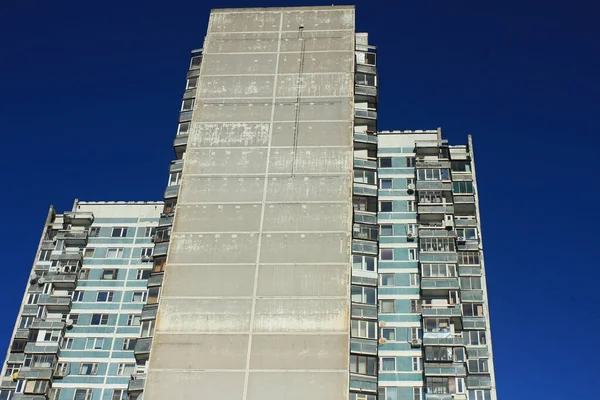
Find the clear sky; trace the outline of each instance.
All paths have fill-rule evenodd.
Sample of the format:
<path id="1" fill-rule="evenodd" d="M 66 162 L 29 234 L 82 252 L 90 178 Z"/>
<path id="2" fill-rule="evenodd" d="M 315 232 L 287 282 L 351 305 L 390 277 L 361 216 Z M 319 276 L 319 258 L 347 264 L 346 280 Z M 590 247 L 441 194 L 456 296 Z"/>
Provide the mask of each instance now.
<path id="1" fill-rule="evenodd" d="M 600 207 L 579 202 L 599 196 L 598 124 L 600 109 L 600 4 L 591 0 L 417 1 L 375 0 L 357 2 L 357 25 L 379 49 L 380 99 L 380 129 L 424 129 L 442 127 L 446 137 L 456 144 L 465 143 L 467 133 L 473 133 L 480 196 L 499 399 L 572 399 L 596 397 L 599 368 L 594 342 L 600 333 L 600 311 L 593 297 L 600 278 L 598 250 Z M 74 197 L 84 200 L 160 200 L 167 181 L 169 161 L 174 158 L 172 143 L 191 50 L 202 46 L 210 8 L 252 6 L 331 5 L 331 1 L 177 1 L 32 1 L 0 0 L 0 140 L 2 175 L 7 180 L 1 202 L 5 211 L 0 238 L 5 248 L 1 288 L 0 353 L 6 348 L 26 283 L 49 204 L 54 204 L 60 212 L 71 208 Z"/>

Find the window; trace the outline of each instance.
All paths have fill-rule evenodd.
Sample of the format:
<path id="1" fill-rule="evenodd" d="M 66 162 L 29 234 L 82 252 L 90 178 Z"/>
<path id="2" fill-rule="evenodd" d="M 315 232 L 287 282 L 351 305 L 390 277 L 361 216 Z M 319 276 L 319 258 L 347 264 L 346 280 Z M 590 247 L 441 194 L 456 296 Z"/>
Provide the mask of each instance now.
<path id="1" fill-rule="evenodd" d="M 362 286 L 352 285 L 351 290 L 351 301 L 356 303 L 375 304 L 377 298 L 376 289 L 372 287 L 366 287 Z"/>
<path id="2" fill-rule="evenodd" d="M 416 165 L 416 158 L 414 157 L 407 157 L 406 160 L 406 167 L 415 167 Z"/>
<path id="3" fill-rule="evenodd" d="M 381 225 L 380 228 L 380 236 L 393 236 L 393 225 L 389 224 L 385 224 L 387 225 Z"/>
<path id="4" fill-rule="evenodd" d="M 458 194 L 473 194 L 474 192 L 473 187 L 473 183 L 469 181 L 460 181 L 458 182 L 453 182 L 453 193 Z"/>
<path id="5" fill-rule="evenodd" d="M 380 212 L 392 212 L 393 210 L 393 202 L 391 201 L 381 201 L 380 204 Z"/>
<path id="6" fill-rule="evenodd" d="M 153 261 L 153 265 L 152 272 L 162 272 L 165 270 L 166 266 L 166 257 L 155 257 Z"/>
<path id="7" fill-rule="evenodd" d="M 392 158 L 388 157 L 380 157 L 379 160 L 379 167 L 382 168 L 391 168 L 392 166 Z"/>
<path id="8" fill-rule="evenodd" d="M 114 292 L 110 291 L 101 291 L 99 292 L 98 292 L 96 300 L 98 302 L 113 302 Z"/>
<path id="9" fill-rule="evenodd" d="M 454 360 L 452 361 L 459 362 L 464 362 L 465 360 L 465 348 L 461 347 L 456 347 L 452 350 L 454 350 Z"/>
<path id="10" fill-rule="evenodd" d="M 39 261 L 49 261 L 50 259 L 51 254 L 51 250 L 41 250 L 40 253 L 39 257 Z"/>
<path id="11" fill-rule="evenodd" d="M 375 197 L 369 197 L 353 196 L 353 205 L 354 209 L 358 211 L 377 212 L 377 202 Z"/>
<path id="12" fill-rule="evenodd" d="M 186 89 L 192 89 L 197 87 L 198 77 L 192 77 L 187 79 Z"/>
<path id="13" fill-rule="evenodd" d="M 87 338 L 86 341 L 85 349 L 98 350 L 102 350 L 104 346 L 105 339 L 103 338 Z"/>
<path id="14" fill-rule="evenodd" d="M 391 179 L 380 179 L 380 189 L 392 189 L 393 187 L 393 180 Z"/>
<path id="15" fill-rule="evenodd" d="M 115 238 L 116 237 L 125 237 L 127 236 L 128 228 L 124 227 L 116 227 L 112 229 L 111 237 Z"/>
<path id="16" fill-rule="evenodd" d="M 177 203 L 177 199 L 166 199 L 164 203 L 163 213 L 164 213 L 168 215 L 173 214 Z"/>
<path id="17" fill-rule="evenodd" d="M 75 302 L 82 302 L 84 298 L 84 292 L 82 291 L 73 291 L 72 296 L 72 301 Z"/>
<path id="18" fill-rule="evenodd" d="M 356 393 L 350 392 L 349 395 L 349 400 L 376 400 L 376 396 L 372 394 L 360 393 Z"/>
<path id="19" fill-rule="evenodd" d="M 416 260 L 417 258 L 417 250 L 413 248 L 414 249 L 408 249 L 408 256 L 409 260 Z"/>
<path id="20" fill-rule="evenodd" d="M 114 389 L 113 392 L 111 399 L 112 400 L 126 400 L 128 399 L 127 390 L 125 389 Z"/>
<path id="21" fill-rule="evenodd" d="M 453 348 L 449 347 L 425 346 L 425 357 L 427 361 L 453 361 Z"/>
<path id="22" fill-rule="evenodd" d="M 393 260 L 394 258 L 394 250 L 392 249 L 380 249 L 380 259 L 384 261 L 389 260 Z"/>
<path id="23" fill-rule="evenodd" d="M 483 304 L 471 303 L 464 303 L 466 304 L 462 304 L 463 316 L 468 317 L 479 317 L 484 316 L 484 313 Z"/>
<path id="24" fill-rule="evenodd" d="M 449 180 L 450 178 L 449 169 L 418 169 L 417 176 L 420 181 L 427 180 Z"/>
<path id="25" fill-rule="evenodd" d="M 98 363 L 81 363 L 79 371 L 79 375 L 96 375 L 98 371 Z"/>
<path id="26" fill-rule="evenodd" d="M 116 259 L 117 258 L 122 258 L 123 256 L 124 249 L 122 248 L 109 248 L 108 250 L 107 248 L 106 258 Z"/>
<path id="27" fill-rule="evenodd" d="M 373 376 L 375 377 L 377 360 L 376 357 L 363 356 L 351 354 L 350 357 L 350 372 L 355 373 Z"/>
<path id="28" fill-rule="evenodd" d="M 78 322 L 79 314 L 69 314 L 67 319 L 69 319 L 71 320 L 73 325 L 76 325 Z"/>
<path id="29" fill-rule="evenodd" d="M 396 369 L 396 358 L 394 357 L 381 357 L 380 360 L 381 371 L 395 371 Z"/>
<path id="30" fill-rule="evenodd" d="M 471 400 L 491 400 L 491 391 L 489 390 L 468 390 L 468 399 Z"/>
<path id="31" fill-rule="evenodd" d="M 415 179 L 413 178 L 406 178 L 406 185 L 407 189 L 410 185 L 414 185 L 415 183 Z"/>
<path id="32" fill-rule="evenodd" d="M 202 60 L 202 56 L 200 54 L 199 56 L 195 56 L 191 58 L 190 69 L 194 69 L 199 67 L 200 65 Z"/>
<path id="33" fill-rule="evenodd" d="M 423 391 L 421 387 L 414 387 L 413 390 L 413 400 L 422 400 L 423 398 Z"/>
<path id="34" fill-rule="evenodd" d="M 61 389 L 57 388 L 51 388 L 49 392 L 48 399 L 49 400 L 59 400 L 60 398 Z"/>
<path id="35" fill-rule="evenodd" d="M 424 318 L 424 324 L 425 332 L 449 332 L 449 325 L 450 327 L 449 319 L 445 318 Z"/>
<path id="36" fill-rule="evenodd" d="M 182 103 L 181 111 L 189 111 L 193 110 L 194 104 L 194 99 L 184 99 L 182 102 Z"/>
<path id="37" fill-rule="evenodd" d="M 171 172 L 169 176 L 168 186 L 177 185 L 179 184 L 181 179 L 182 173 L 182 171 L 177 171 L 175 172 Z"/>
<path id="38" fill-rule="evenodd" d="M 359 85 L 374 86 L 376 85 L 376 76 L 374 75 L 359 72 L 355 74 L 355 83 Z"/>
<path id="39" fill-rule="evenodd" d="M 19 328 L 29 328 L 32 324 L 35 318 L 36 317 L 30 316 L 24 316 L 26 317 L 21 317 L 19 325 Z"/>
<path id="40" fill-rule="evenodd" d="M 440 204 L 445 202 L 445 200 L 440 191 L 419 191 L 418 195 L 419 201 L 419 203 L 427 203 Z"/>
<path id="41" fill-rule="evenodd" d="M 396 339 L 396 332 L 395 328 L 382 328 L 381 331 L 381 336 L 387 340 L 390 341 L 395 341 Z"/>
<path id="42" fill-rule="evenodd" d="M 472 360 L 468 360 L 468 367 L 469 373 L 489 373 L 488 359 L 474 359 Z"/>
<path id="43" fill-rule="evenodd" d="M 442 394 L 451 393 L 449 386 L 449 377 L 426 377 L 427 394 Z"/>
<path id="44" fill-rule="evenodd" d="M 91 389 L 76 389 L 74 395 L 73 400 L 92 400 L 92 396 L 93 390 Z"/>
<path id="45" fill-rule="evenodd" d="M 127 338 L 123 340 L 122 350 L 134 350 L 137 339 L 133 338 Z"/>
<path id="46" fill-rule="evenodd" d="M 93 248 L 86 248 L 84 252 L 84 257 L 86 258 L 90 258 L 94 256 L 95 249 Z"/>
<path id="47" fill-rule="evenodd" d="M 72 349 L 74 341 L 74 338 L 65 338 L 63 342 L 63 344 L 62 348 L 65 349 Z"/>
<path id="48" fill-rule="evenodd" d="M 377 323 L 373 321 L 357 320 L 352 319 L 351 322 L 351 336 L 358 338 L 377 339 L 376 338 Z"/>
<path id="49" fill-rule="evenodd" d="M 446 237 L 434 238 L 421 238 L 419 244 L 420 242 L 420 250 L 424 252 L 451 252 L 455 251 L 454 239 Z"/>
<path id="50" fill-rule="evenodd" d="M 139 315 L 129 314 L 127 320 L 127 326 L 139 326 L 140 324 L 140 317 Z"/>
<path id="51" fill-rule="evenodd" d="M 109 315 L 107 314 L 92 314 L 91 321 L 91 325 L 107 325 L 108 323 Z"/>
<path id="52" fill-rule="evenodd" d="M 4 376 L 6 377 L 11 376 L 15 373 L 19 371 L 21 365 L 19 364 L 12 363 L 8 363 L 6 368 Z"/>
<path id="53" fill-rule="evenodd" d="M 166 227 L 168 228 L 161 228 L 157 229 L 154 239 L 154 242 L 164 242 L 170 240 L 171 232 L 171 227 Z"/>
<path id="54" fill-rule="evenodd" d="M 354 182 L 359 183 L 370 184 L 375 185 L 376 183 L 376 172 L 372 170 L 367 170 L 355 169 L 354 172 Z"/>
<path id="55" fill-rule="evenodd" d="M 459 239 L 468 240 L 478 239 L 477 233 L 477 229 L 475 228 L 457 228 L 456 231 L 457 236 Z"/>
<path id="56" fill-rule="evenodd" d="M 376 270 L 376 258 L 372 256 L 360 255 L 353 255 L 353 270 L 374 271 Z"/>
<path id="57" fill-rule="evenodd" d="M 148 321 L 143 321 L 141 327 L 140 337 L 149 337 L 153 335 L 154 328 L 155 324 L 155 320 L 150 320 Z"/>
<path id="58" fill-rule="evenodd" d="M 458 262 L 459 264 L 468 265 L 479 265 L 480 263 L 479 256 L 479 252 L 466 252 L 462 251 L 464 252 L 458 252 Z"/>
<path id="59" fill-rule="evenodd" d="M 24 390 L 25 395 L 26 394 L 43 394 L 47 391 L 49 383 L 49 381 L 37 380 L 29 380 L 29 378 L 26 382 Z"/>
<path id="60" fill-rule="evenodd" d="M 393 300 L 380 300 L 379 303 L 379 312 L 382 313 L 395 313 L 395 301 Z"/>
<path id="61" fill-rule="evenodd" d="M 118 273 L 118 269 L 104 269 L 102 272 L 102 280 L 113 280 L 117 279 Z"/>
<path id="62" fill-rule="evenodd" d="M 39 300 L 40 294 L 36 293 L 32 294 L 28 294 L 26 304 L 30 304 L 29 305 L 33 304 L 37 304 Z"/>
<path id="63" fill-rule="evenodd" d="M 418 300 L 412 299 L 414 300 L 410 300 L 410 303 L 411 313 L 420 313 L 421 311 L 421 304 Z"/>
<path id="64" fill-rule="evenodd" d="M 10 351 L 14 353 L 23 353 L 24 349 L 27 344 L 27 339 L 19 339 L 15 338 L 11 346 L 11 350 Z"/>
<path id="65" fill-rule="evenodd" d="M 147 292 L 143 292 L 139 291 L 141 292 L 133 292 L 131 301 L 134 302 L 145 302 L 147 298 Z"/>
<path id="66" fill-rule="evenodd" d="M 150 304 L 157 304 L 159 299 L 160 291 L 160 287 L 153 287 L 148 289 L 147 303 Z"/>
<path id="67" fill-rule="evenodd" d="M 149 248 L 142 248 L 141 251 L 141 256 L 142 258 L 147 257 L 151 257 L 153 252 L 153 248 L 151 247 L 147 247 Z"/>
<path id="68" fill-rule="evenodd" d="M 471 172 L 471 168 L 470 163 L 469 161 L 452 161 L 451 163 L 451 167 L 452 171 L 461 172 Z"/>
<path id="69" fill-rule="evenodd" d="M 456 277 L 456 269 L 455 265 L 451 264 L 421 264 L 421 271 L 423 277 Z"/>
<path id="70" fill-rule="evenodd" d="M 481 278 L 479 277 L 461 277 L 460 280 L 460 285 L 461 289 L 466 290 L 478 290 L 482 289 Z"/>
<path id="71" fill-rule="evenodd" d="M 419 274 L 415 273 L 411 273 L 409 276 L 410 281 L 410 285 L 411 287 L 415 287 L 419 286 Z"/>
<path id="72" fill-rule="evenodd" d="M 190 122 L 181 122 L 178 127 L 177 134 L 178 135 L 183 135 L 188 134 L 190 125 Z"/>
<path id="73" fill-rule="evenodd" d="M 46 331 L 43 337 L 43 341 L 50 342 L 58 342 L 60 338 L 60 331 L 54 330 L 49 330 L 51 331 Z"/>
<path id="74" fill-rule="evenodd" d="M 119 363 L 118 366 L 117 371 L 117 375 L 123 376 L 124 375 L 128 376 L 132 374 L 134 372 L 135 368 L 135 364 L 131 364 Z"/>
<path id="75" fill-rule="evenodd" d="M 416 212 L 416 202 L 414 200 L 410 200 L 408 201 L 407 202 L 407 211 L 410 212 Z"/>
<path id="76" fill-rule="evenodd" d="M 411 340 L 422 340 L 423 334 L 422 328 L 418 327 L 412 327 L 411 330 Z"/>
<path id="77" fill-rule="evenodd" d="M 98 237 L 100 233 L 100 227 L 91 227 L 89 232 L 89 236 L 92 237 Z"/>
<path id="78" fill-rule="evenodd" d="M 355 223 L 353 226 L 353 238 L 359 239 L 370 240 L 378 240 L 379 228 L 377 225 L 359 224 Z"/>
<path id="79" fill-rule="evenodd" d="M 88 279 L 89 277 L 90 269 L 81 269 L 79 273 L 79 279 Z"/>
<path id="80" fill-rule="evenodd" d="M 380 285 L 383 286 L 394 286 L 395 284 L 395 275 L 390 273 L 386 273 L 388 274 L 380 274 Z"/>
<path id="81" fill-rule="evenodd" d="M 151 271 L 146 269 L 147 270 L 144 270 L 140 269 L 136 271 L 136 280 L 141 280 L 148 279 Z"/>
<path id="82" fill-rule="evenodd" d="M 468 335 L 467 339 L 469 345 L 486 345 L 487 341 L 486 340 L 485 331 L 467 331 L 469 332 L 464 332 Z"/>
<path id="83" fill-rule="evenodd" d="M 423 358 L 421 357 L 412 357 L 412 370 L 415 371 L 422 371 L 423 369 Z"/>
<path id="84" fill-rule="evenodd" d="M 365 57 L 365 62 L 363 63 L 370 65 L 376 65 L 376 54 L 374 53 L 366 52 L 368 53 L 364 53 Z"/>

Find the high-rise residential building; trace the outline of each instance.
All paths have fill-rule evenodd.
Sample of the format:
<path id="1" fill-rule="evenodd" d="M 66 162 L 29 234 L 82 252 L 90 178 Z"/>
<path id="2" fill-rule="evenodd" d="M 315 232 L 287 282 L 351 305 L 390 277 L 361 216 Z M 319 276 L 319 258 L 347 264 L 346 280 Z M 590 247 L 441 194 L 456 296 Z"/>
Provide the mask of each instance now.
<path id="1" fill-rule="evenodd" d="M 4 368 L 0 399 L 18 399 L 89 400 L 142 399 L 149 400 L 210 398 L 232 400 L 334 400 L 496 400 L 485 273 L 472 141 L 454 147 L 442 138 L 441 130 L 377 131 L 377 52 L 365 33 L 356 33 L 354 8 L 349 6 L 212 10 L 203 48 L 192 53 L 174 146 L 175 152 L 163 203 L 77 203 L 71 213 L 50 215 Z"/>

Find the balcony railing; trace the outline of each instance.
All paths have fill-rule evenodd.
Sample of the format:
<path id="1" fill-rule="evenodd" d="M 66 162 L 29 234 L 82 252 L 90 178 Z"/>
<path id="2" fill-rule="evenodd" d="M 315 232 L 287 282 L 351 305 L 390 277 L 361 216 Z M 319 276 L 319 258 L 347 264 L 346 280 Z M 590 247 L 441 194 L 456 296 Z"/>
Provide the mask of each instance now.
<path id="1" fill-rule="evenodd" d="M 378 253 L 378 246 L 376 242 L 353 239 L 352 242 L 352 253 L 359 253 L 377 255 Z"/>
<path id="2" fill-rule="evenodd" d="M 377 162 L 376 160 L 372 160 L 359 158 L 354 158 L 354 168 L 377 169 Z"/>
<path id="3" fill-rule="evenodd" d="M 377 95 L 377 87 L 371 86 L 365 86 L 357 84 L 355 86 L 355 95 L 362 96 L 376 97 Z"/>
<path id="4" fill-rule="evenodd" d="M 371 133 L 361 132 L 354 132 L 354 141 L 356 142 L 370 144 L 376 145 L 378 140 L 376 135 Z"/>
<path id="5" fill-rule="evenodd" d="M 462 314 L 460 307 L 454 305 L 446 307 L 433 307 L 429 305 L 422 305 L 422 313 L 423 317 L 460 317 Z"/>
<path id="6" fill-rule="evenodd" d="M 144 388 L 146 378 L 146 374 L 135 374 L 133 375 L 132 375 L 127 388 L 128 392 L 135 392 L 142 391 Z"/>
<path id="7" fill-rule="evenodd" d="M 440 337 L 432 337 L 425 334 L 423 338 L 423 345 L 426 346 L 464 346 L 466 342 L 466 339 L 460 336 Z"/>
<path id="8" fill-rule="evenodd" d="M 63 240 L 67 246 L 83 246 L 87 243 L 88 237 L 88 233 L 85 231 L 80 231 L 62 230 L 58 232 L 57 237 L 58 240 Z"/>
<path id="9" fill-rule="evenodd" d="M 355 209 L 354 214 L 354 222 L 356 223 L 377 224 L 377 213 L 372 212 L 360 211 L 356 211 Z"/>
<path id="10" fill-rule="evenodd" d="M 418 203 L 418 213 L 421 214 L 429 213 L 436 214 L 454 214 L 454 206 L 452 205 L 439 204 L 425 203 Z"/>
<path id="11" fill-rule="evenodd" d="M 439 180 L 437 181 L 416 181 L 416 187 L 417 191 L 422 190 L 448 191 L 452 190 L 452 182 L 446 182 Z"/>
<path id="12" fill-rule="evenodd" d="M 137 361 L 143 361 L 148 359 L 150 350 L 152 345 L 152 337 L 148 338 L 142 338 L 137 340 L 135 346 L 134 351 L 134 355 Z"/>
<path id="13" fill-rule="evenodd" d="M 427 376 L 466 376 L 466 370 L 465 366 L 461 364 L 457 364 L 447 365 L 441 364 L 425 363 L 424 370 L 424 374 Z"/>
<path id="14" fill-rule="evenodd" d="M 92 224 L 94 220 L 93 212 L 67 212 L 63 214 L 64 222 L 68 224 L 88 226 Z"/>
<path id="15" fill-rule="evenodd" d="M 173 145 L 175 147 L 186 146 L 188 141 L 188 134 L 180 134 L 182 135 L 177 135 L 174 140 Z"/>
<path id="16" fill-rule="evenodd" d="M 363 109 L 355 108 L 354 111 L 354 117 L 356 118 L 373 119 L 377 119 L 377 111 L 374 109 Z"/>
<path id="17" fill-rule="evenodd" d="M 356 195 L 377 196 L 377 186 L 375 185 L 354 182 L 353 185 L 353 193 Z"/>
<path id="18" fill-rule="evenodd" d="M 421 281 L 421 289 L 424 290 L 430 289 L 431 290 L 447 289 L 448 290 L 458 290 L 459 286 L 458 279 L 454 278 L 423 278 Z"/>

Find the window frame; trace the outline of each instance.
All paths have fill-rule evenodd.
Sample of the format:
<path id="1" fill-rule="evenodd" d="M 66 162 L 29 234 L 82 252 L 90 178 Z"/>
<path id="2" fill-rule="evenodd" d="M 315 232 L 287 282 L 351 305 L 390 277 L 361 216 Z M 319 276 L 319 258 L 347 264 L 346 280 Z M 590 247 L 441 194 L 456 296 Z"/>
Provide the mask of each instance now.
<path id="1" fill-rule="evenodd" d="M 390 356 L 386 356 L 388 357 L 380 357 L 379 359 L 380 367 L 379 371 L 382 372 L 392 372 L 396 371 L 397 363 L 396 357 Z M 389 364 L 393 364 L 394 365 L 389 365 Z"/>
<path id="2" fill-rule="evenodd" d="M 396 307 L 395 300 L 391 299 L 380 299 L 378 303 L 378 307 L 380 315 L 381 314 L 392 314 L 396 313 Z M 386 305 L 388 306 L 383 306 Z"/>
<path id="3" fill-rule="evenodd" d="M 379 285 L 383 287 L 397 286 L 395 284 L 395 278 L 396 274 L 392 273 L 381 273 L 379 276 Z"/>
<path id="4" fill-rule="evenodd" d="M 379 188 L 385 190 L 389 189 L 393 189 L 393 179 L 389 178 L 382 178 L 384 179 L 379 179 Z"/>
<path id="5" fill-rule="evenodd" d="M 389 200 L 385 200 L 383 201 L 379 201 L 379 212 L 394 212 L 393 201 Z"/>
<path id="6" fill-rule="evenodd" d="M 111 259 L 118 259 L 123 258 L 124 252 L 124 248 L 118 248 L 114 247 L 116 248 L 107 248 L 106 253 L 106 257 L 104 258 Z M 111 254 L 114 253 L 114 256 Z"/>
<path id="7" fill-rule="evenodd" d="M 190 111 L 194 111 L 193 110 L 195 103 L 195 98 L 190 98 L 188 99 L 184 99 L 182 100 L 180 112 Z M 187 107 L 188 104 L 189 106 L 189 108 L 185 108 Z"/>
<path id="8" fill-rule="evenodd" d="M 83 376 L 96 376 L 98 373 L 99 367 L 99 363 L 97 362 L 81 362 L 78 371 L 78 375 Z M 84 366 L 88 366 L 89 370 L 89 373 L 84 373 Z"/>
<path id="9" fill-rule="evenodd" d="M 114 298 L 114 291 L 98 291 L 96 297 L 96 302 L 102 302 L 106 303 L 109 302 L 113 302 Z M 100 298 L 102 297 L 103 299 Z"/>
<path id="10" fill-rule="evenodd" d="M 109 314 L 97 313 L 93 313 L 95 314 L 91 314 L 90 323 L 91 326 L 104 326 L 109 325 Z M 94 323 L 94 318 L 98 318 L 98 323 Z"/>
<path id="11" fill-rule="evenodd" d="M 396 328 L 384 327 L 386 328 L 381 328 L 381 333 L 380 331 L 381 338 L 385 339 L 388 341 L 392 341 L 392 342 L 396 341 Z"/>
<path id="12" fill-rule="evenodd" d="M 393 164 L 392 159 L 392 157 L 379 157 L 378 160 L 379 161 L 378 166 L 380 168 L 392 168 Z"/>
<path id="13" fill-rule="evenodd" d="M 111 238 L 122 238 L 127 237 L 128 229 L 128 227 L 113 227 L 111 231 Z"/>

